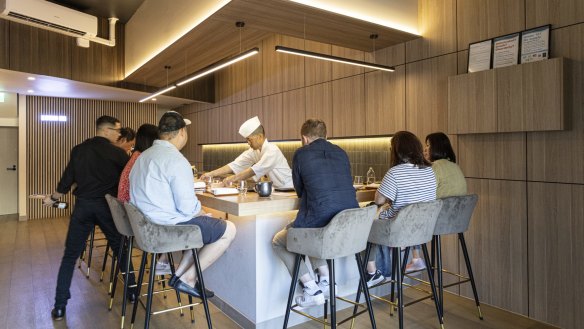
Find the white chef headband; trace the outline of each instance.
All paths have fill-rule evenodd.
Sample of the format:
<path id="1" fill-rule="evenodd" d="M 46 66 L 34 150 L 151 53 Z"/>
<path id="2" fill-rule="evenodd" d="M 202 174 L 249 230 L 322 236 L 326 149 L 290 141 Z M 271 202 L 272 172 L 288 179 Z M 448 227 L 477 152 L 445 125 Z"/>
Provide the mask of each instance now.
<path id="1" fill-rule="evenodd" d="M 250 119 L 249 119 L 242 124 L 239 130 L 239 134 L 245 138 L 249 137 L 257 128 L 261 126 L 261 122 L 257 116 L 254 117 Z"/>

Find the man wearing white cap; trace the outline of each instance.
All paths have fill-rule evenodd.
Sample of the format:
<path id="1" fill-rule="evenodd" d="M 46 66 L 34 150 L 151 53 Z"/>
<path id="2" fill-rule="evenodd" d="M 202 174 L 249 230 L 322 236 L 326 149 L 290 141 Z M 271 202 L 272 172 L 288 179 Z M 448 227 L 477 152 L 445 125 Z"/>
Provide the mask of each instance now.
<path id="1" fill-rule="evenodd" d="M 235 182 L 253 177 L 257 181 L 266 174 L 272 182 L 275 188 L 293 188 L 292 173 L 287 161 L 281 151 L 275 144 L 271 144 L 266 138 L 264 129 L 260 122 L 259 118 L 255 116 L 242 124 L 239 130 L 239 134 L 245 138 L 250 147 L 232 162 L 218 169 L 212 171 L 203 175 L 202 178 L 230 174 L 236 174 L 225 178 L 224 183 Z"/>

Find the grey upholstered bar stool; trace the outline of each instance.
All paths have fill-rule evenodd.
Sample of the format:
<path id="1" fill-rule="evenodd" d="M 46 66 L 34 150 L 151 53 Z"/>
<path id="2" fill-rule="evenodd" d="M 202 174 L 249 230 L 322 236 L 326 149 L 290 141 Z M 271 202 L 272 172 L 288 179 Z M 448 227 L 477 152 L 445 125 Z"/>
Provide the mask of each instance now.
<path id="1" fill-rule="evenodd" d="M 426 243 L 431 241 L 437 219 L 443 202 L 439 200 L 416 203 L 407 206 L 401 209 L 395 219 L 381 220 L 375 220 L 372 226 L 366 253 L 366 257 L 369 256 L 373 244 L 387 246 L 394 249 L 392 258 L 397 261 L 397 265 L 392 272 L 392 277 L 396 277 L 398 300 L 397 304 L 399 319 L 399 328 L 403 329 L 403 311 L 404 307 L 403 296 L 403 276 L 401 270 L 394 270 L 402 268 L 401 261 L 401 248 L 421 245 L 424 257 L 427 264 L 429 263 L 429 257 Z M 428 267 L 427 271 L 433 295 L 437 296 L 436 288 L 434 284 L 432 270 Z M 434 300 L 439 323 L 443 328 L 443 321 L 440 310 L 438 298 Z M 365 287 L 364 292 L 368 291 L 367 285 L 365 284 L 358 288 Z M 357 301 L 360 297 L 360 288 L 357 294 Z M 377 286 L 388 283 L 387 281 L 376 285 Z"/>
<path id="2" fill-rule="evenodd" d="M 135 241 L 137 245 L 143 252 L 139 277 L 137 285 L 137 294 L 139 297 L 144 275 L 147 253 L 151 253 L 151 260 L 150 277 L 148 287 L 145 321 L 144 329 L 149 328 L 153 295 L 153 291 L 156 263 L 156 255 L 162 253 L 171 253 L 176 251 L 191 250 L 194 260 L 197 275 L 201 289 L 201 301 L 204 307 L 208 328 L 212 329 L 211 315 L 209 309 L 202 272 L 198 256 L 197 248 L 200 248 L 204 246 L 200 229 L 198 225 L 163 225 L 155 224 L 143 214 L 140 210 L 130 203 L 124 204 L 133 231 L 135 236 Z M 201 303 L 192 303 L 192 297 L 189 295 L 189 304 L 157 312 L 158 313 L 190 307 L 191 311 L 191 316 L 193 316 L 192 307 Z M 131 324 L 134 324 L 137 308 L 138 300 L 134 305 Z M 174 275 L 174 269 L 171 265 L 172 274 Z"/>
<path id="3" fill-rule="evenodd" d="M 120 244 L 120 250 L 118 250 L 117 259 L 122 259 L 124 248 L 126 248 L 126 263 L 122 265 L 125 267 L 122 272 L 124 285 L 122 301 L 121 326 L 122 329 L 124 328 L 128 291 L 129 286 L 127 284 L 131 270 L 131 258 L 133 247 L 134 234 L 125 209 L 122 202 L 108 194 L 107 193 L 106 197 L 116 228 L 122 236 L 122 240 Z M 118 280 L 113 280 L 113 284 L 110 288 L 110 300 L 108 308 L 111 311 L 116 290 Z M 121 267 L 119 260 L 116 264 L 115 269 L 112 273 L 115 278 L 117 278 Z M 180 293 L 176 291 L 177 300 L 180 306 L 181 304 Z M 169 261 L 171 261 L 171 267 L 174 268 L 171 257 L 169 255 Z M 163 291 L 166 289 L 163 285 Z M 181 317 L 183 314 L 181 308 Z"/>
<path id="4" fill-rule="evenodd" d="M 478 295 L 466 244 L 464 238 L 464 234 L 468 229 L 471 217 L 479 197 L 475 194 L 462 196 L 455 196 L 441 199 L 443 202 L 443 206 L 438 217 L 434 233 L 432 248 L 432 264 L 437 271 L 437 280 L 441 310 L 441 314 L 443 314 L 443 290 L 445 286 L 443 284 L 443 273 L 449 273 L 463 280 L 447 285 L 446 287 L 462 284 L 470 281 L 472 288 L 479 318 L 483 319 Z M 449 271 L 443 270 L 441 250 L 441 235 L 457 234 L 460 245 L 463 253 L 468 275 L 467 277 Z M 435 264 L 434 262 L 434 255 L 437 257 Z"/>
<path id="5" fill-rule="evenodd" d="M 327 260 L 330 272 L 330 296 L 336 296 L 335 289 L 335 259 L 353 255 L 355 256 L 360 277 L 360 284 L 365 284 L 365 275 L 360 254 L 366 247 L 370 229 L 376 214 L 376 207 L 372 206 L 364 208 L 348 209 L 340 212 L 323 228 L 292 228 L 288 229 L 287 244 L 288 251 L 296 254 L 295 265 L 288 299 L 283 328 L 287 328 L 290 311 L 305 315 L 304 313 L 294 309 L 292 303 L 297 283 L 300 263 L 302 255 Z M 330 307 L 331 311 L 330 322 L 322 321 L 322 323 L 336 329 L 336 298 L 330 298 Z M 368 292 L 365 292 L 366 302 L 372 328 L 376 328 L 375 320 Z M 355 317 L 353 316 L 340 322 L 341 323 Z"/>
<path id="6" fill-rule="evenodd" d="M 130 266 L 132 251 L 132 246 L 134 234 L 125 210 L 122 204 L 118 199 L 108 194 L 104 197 L 106 197 L 116 228 L 122 236 L 122 240 L 120 243 L 120 250 L 118 250 L 118 260 L 115 271 L 116 277 L 120 266 L 120 261 L 125 245 L 127 248 L 127 252 L 126 261 L 124 265 L 124 284 L 122 304 L 121 323 L 121 328 L 124 328 L 124 324 L 126 311 L 126 305 L 128 290 L 128 281 L 130 270 Z M 113 286 L 110 289 L 110 300 L 108 309 L 111 310 L 115 294 L 116 285 L 118 281 L 114 278 Z"/>

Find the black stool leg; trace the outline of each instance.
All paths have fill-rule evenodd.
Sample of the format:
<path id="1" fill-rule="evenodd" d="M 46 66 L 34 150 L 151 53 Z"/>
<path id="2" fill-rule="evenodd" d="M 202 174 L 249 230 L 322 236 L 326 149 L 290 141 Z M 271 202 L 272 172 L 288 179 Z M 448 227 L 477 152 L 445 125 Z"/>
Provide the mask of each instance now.
<path id="1" fill-rule="evenodd" d="M 171 271 L 172 276 L 175 276 L 175 267 L 174 260 L 172 254 L 173 253 L 168 253 L 168 257 Z M 182 305 L 180 294 L 178 290 L 175 290 L 177 301 L 180 308 Z M 184 313 L 182 307 L 180 310 L 180 316 L 184 316 Z"/>
<path id="2" fill-rule="evenodd" d="M 433 236 L 431 243 L 431 266 L 434 271 L 437 264 L 436 263 L 436 248 L 437 250 L 436 243 L 436 236 Z"/>
<path id="3" fill-rule="evenodd" d="M 442 328 L 444 327 L 443 322 L 443 317 L 441 312 L 441 308 L 439 300 L 439 298 L 437 298 L 437 292 L 435 284 L 434 283 L 433 272 L 428 266 L 426 267 L 433 296 L 435 296 L 434 301 L 439 322 Z M 430 260 L 429 255 L 426 244 L 422 244 L 422 249 L 424 257 L 424 261 L 428 264 Z"/>
<path id="4" fill-rule="evenodd" d="M 116 258 L 112 256 L 112 260 L 110 269 L 109 286 L 110 293 L 111 293 L 113 280 L 114 280 L 114 269 L 117 263 L 118 264 L 119 263 L 121 258 Z M 122 241 L 126 242 L 127 244 L 127 239 L 124 239 L 124 237 L 122 237 Z M 119 247 L 122 248 L 123 248 L 124 244 L 123 244 Z M 123 257 L 123 252 L 122 255 Z"/>
<path id="5" fill-rule="evenodd" d="M 110 247 L 108 242 L 106 245 L 105 253 L 104 254 L 104 258 L 102 263 L 102 267 L 100 277 L 100 282 L 103 282 L 103 278 L 105 270 L 107 263 L 108 255 Z M 111 289 L 111 287 L 109 288 Z M 111 290 L 109 291 L 111 292 Z M 111 284 L 111 281 L 110 282 Z"/>
<path id="6" fill-rule="evenodd" d="M 406 247 L 404 253 L 403 260 L 401 266 L 402 278 L 406 271 L 406 268 L 408 261 L 410 251 L 411 247 Z"/>
<path id="7" fill-rule="evenodd" d="M 283 325 L 283 329 L 287 329 L 288 322 L 293 299 L 294 297 L 295 290 L 298 279 L 299 267 L 300 267 L 301 255 L 297 254 L 295 258 L 295 262 L 292 279 L 288 298 L 284 321 Z"/>
<path id="8" fill-rule="evenodd" d="M 444 312 L 443 307 L 443 293 L 444 288 L 443 281 L 443 274 L 442 269 L 443 267 L 441 249 L 441 236 L 434 236 L 436 248 L 436 256 L 437 272 L 433 270 L 433 274 L 437 273 L 437 277 L 435 276 L 437 280 L 439 301 L 440 309 L 440 313 L 443 317 Z"/>
<path id="9" fill-rule="evenodd" d="M 212 329 L 212 325 L 211 316 L 208 304 L 207 297 L 205 292 L 205 288 L 204 281 L 200 264 L 197 251 L 196 249 L 192 249 L 192 253 L 194 260 L 195 265 L 198 278 L 201 289 L 201 295 L 207 321 L 208 329 Z"/>
<path id="10" fill-rule="evenodd" d="M 195 323 L 195 318 L 194 309 L 192 305 L 188 308 L 190 309 L 191 323 Z M 189 295 L 188 298 L 189 304 L 193 304 L 192 298 L 193 297 Z"/>
<path id="11" fill-rule="evenodd" d="M 359 270 L 360 280 L 359 288 L 363 286 L 365 289 L 363 290 L 365 299 L 367 305 L 372 329 L 376 329 L 376 324 L 373 312 L 372 305 L 370 297 L 369 292 L 366 285 L 365 274 L 364 266 L 362 264 L 361 258 L 359 253 L 357 253 L 356 255 L 355 253 L 357 265 Z"/>
<path id="12" fill-rule="evenodd" d="M 396 247 L 392 248 L 392 270 L 391 274 L 390 295 L 390 300 L 393 304 L 395 301 L 395 286 L 397 282 L 396 273 L 398 265 L 397 264 L 397 259 L 402 256 L 401 255 L 401 248 L 394 248 Z M 393 316 L 394 306 L 390 304 L 390 316 Z"/>
<path id="13" fill-rule="evenodd" d="M 477 290 L 476 285 L 473 274 L 469 256 L 463 233 L 459 233 L 458 235 L 459 239 L 462 249 L 465 260 L 465 262 L 471 283 L 475 300 L 475 302 L 477 307 L 478 313 L 480 319 L 483 320 L 483 316 L 480 307 L 479 299 Z"/>
<path id="14" fill-rule="evenodd" d="M 148 289 L 146 309 L 146 314 L 145 318 L 144 329 L 148 329 L 149 327 L 150 320 L 151 316 L 151 310 L 153 295 L 155 276 L 156 253 L 152 253 L 151 256 L 151 264 L 149 281 L 148 285 Z"/>
<path id="15" fill-rule="evenodd" d="M 117 286 L 117 279 L 115 283 L 114 281 L 113 284 L 110 284 L 110 300 L 108 310 L 111 311 L 115 294 L 115 290 Z M 122 236 L 119 249 L 118 252 L 118 257 L 121 257 L 123 251 L 122 250 L 125 244 L 125 241 L 126 237 Z M 118 262 L 116 266 L 114 271 L 116 276 L 118 275 L 120 267 L 120 263 Z"/>
<path id="16" fill-rule="evenodd" d="M 398 307 L 399 329 L 403 329 L 404 322 L 403 319 L 403 312 L 404 308 L 403 303 L 403 284 L 402 286 L 403 278 L 401 268 L 402 262 L 399 248 L 394 248 L 399 251 L 397 251 L 396 269 L 397 269 L 396 273 L 397 294 L 398 302 L 397 309 Z"/>
<path id="17" fill-rule="evenodd" d="M 335 277 L 335 263 L 334 259 L 326 260 L 329 264 L 329 275 L 331 280 L 330 285 L 330 293 L 331 297 L 330 300 L 330 325 L 331 329 L 336 329 L 337 324 L 336 321 L 336 310 Z"/>
<path id="18" fill-rule="evenodd" d="M 363 263 L 357 262 L 358 266 L 360 266 L 363 273 L 365 273 L 368 261 L 373 244 L 368 242 L 367 247 L 365 251 L 365 257 L 363 261 Z M 355 303 L 360 303 L 360 297 L 361 291 L 364 287 L 367 292 L 369 294 L 368 288 L 366 283 L 366 279 L 363 283 L 361 279 L 359 282 L 358 287 L 356 295 Z M 358 309 L 358 305 L 355 305 L 354 308 L 353 313 L 353 317 L 357 314 Z M 351 328 L 354 328 L 355 318 L 353 318 L 351 322 Z M 359 273 L 361 274 L 361 270 Z"/>
<path id="19" fill-rule="evenodd" d="M 131 327 L 133 328 L 134 322 L 135 324 L 135 319 L 139 302 L 139 300 L 141 296 L 141 289 L 143 282 L 144 274 L 146 270 L 147 253 L 143 251 L 141 252 L 143 253 L 140 268 L 139 275 L 136 292 L 137 296 L 136 302 L 134 303 L 132 316 L 131 321 Z"/>
<path id="20" fill-rule="evenodd" d="M 124 325 L 126 311 L 127 301 L 130 270 L 130 265 L 132 253 L 133 243 L 133 237 L 127 237 L 127 253 L 125 265 L 124 284 L 123 296 L 122 305 L 122 311 L 121 315 L 122 317 L 121 328 L 123 329 Z M 136 295 L 135 303 L 138 304 L 139 294 Z M 117 281 L 117 272 L 114 280 Z M 121 264 L 119 260 L 118 260 L 117 264 Z M 117 266 L 119 269 L 119 265 Z M 122 258 L 117 258 L 120 259 Z"/>
<path id="21" fill-rule="evenodd" d="M 89 278 L 90 273 L 90 269 L 91 265 L 93 248 L 94 242 L 95 230 L 95 226 L 94 226 L 90 234 L 90 243 L 88 255 L 87 260 L 87 267 L 86 278 Z"/>

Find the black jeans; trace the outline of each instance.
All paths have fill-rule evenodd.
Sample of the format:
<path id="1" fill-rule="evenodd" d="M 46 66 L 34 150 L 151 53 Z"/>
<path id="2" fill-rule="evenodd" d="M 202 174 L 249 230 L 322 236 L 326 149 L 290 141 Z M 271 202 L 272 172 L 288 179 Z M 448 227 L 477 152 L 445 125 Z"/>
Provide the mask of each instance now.
<path id="1" fill-rule="evenodd" d="M 71 297 L 70 290 L 71 283 L 75 265 L 82 252 L 89 234 L 94 226 L 98 225 L 104 234 L 116 258 L 120 246 L 121 236 L 116 228 L 108 205 L 105 198 L 88 200 L 77 199 L 70 221 L 65 244 L 65 248 L 58 275 L 55 300 L 55 306 L 66 306 L 67 302 Z M 130 274 L 129 283 L 131 285 L 135 284 L 134 274 Z M 125 264 L 126 253 L 124 251 L 124 260 L 121 264 Z"/>

